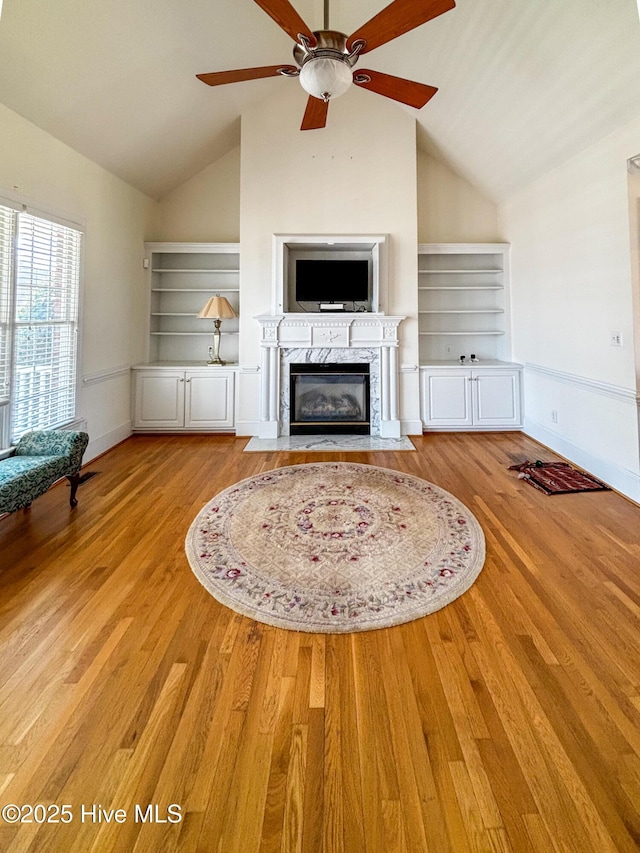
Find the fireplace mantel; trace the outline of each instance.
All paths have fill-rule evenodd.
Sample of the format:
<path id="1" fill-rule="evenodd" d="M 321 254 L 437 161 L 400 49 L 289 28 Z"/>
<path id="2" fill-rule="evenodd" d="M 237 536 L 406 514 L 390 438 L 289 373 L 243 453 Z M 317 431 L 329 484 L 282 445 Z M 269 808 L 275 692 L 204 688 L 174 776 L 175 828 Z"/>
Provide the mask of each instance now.
<path id="1" fill-rule="evenodd" d="M 369 351 L 378 364 L 379 380 L 375 398 L 371 400 L 372 409 L 376 412 L 376 433 L 383 437 L 396 438 L 400 436 L 400 421 L 398 415 L 398 327 L 404 317 L 370 313 L 321 313 L 260 315 L 256 318 L 261 328 L 261 416 L 259 437 L 264 438 L 276 438 L 284 432 L 285 419 L 283 415 L 281 389 L 284 379 L 281 374 L 285 359 L 281 358 L 282 353 L 296 350 L 296 360 L 325 361 L 362 361 L 362 351 Z"/>

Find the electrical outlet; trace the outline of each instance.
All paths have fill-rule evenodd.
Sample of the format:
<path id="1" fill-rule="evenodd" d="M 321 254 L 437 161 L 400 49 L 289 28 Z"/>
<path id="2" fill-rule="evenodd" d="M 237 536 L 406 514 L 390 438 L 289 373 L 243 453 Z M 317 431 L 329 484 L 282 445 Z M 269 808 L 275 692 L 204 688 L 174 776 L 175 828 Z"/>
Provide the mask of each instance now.
<path id="1" fill-rule="evenodd" d="M 612 346 L 623 347 L 623 340 L 622 335 L 620 331 L 611 331 L 610 334 L 610 345 Z"/>
<path id="2" fill-rule="evenodd" d="M 557 410 L 552 410 L 551 413 L 551 422 L 555 424 L 559 423 L 558 422 L 558 414 Z"/>

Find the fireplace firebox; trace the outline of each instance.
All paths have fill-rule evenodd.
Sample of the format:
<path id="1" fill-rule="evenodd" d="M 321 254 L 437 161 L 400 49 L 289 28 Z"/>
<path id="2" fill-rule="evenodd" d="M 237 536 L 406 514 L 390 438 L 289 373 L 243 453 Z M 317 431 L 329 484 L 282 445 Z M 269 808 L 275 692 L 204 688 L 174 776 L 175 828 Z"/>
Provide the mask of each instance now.
<path id="1" fill-rule="evenodd" d="M 290 365 L 290 434 L 370 434 L 370 367 L 368 363 L 304 363 Z"/>

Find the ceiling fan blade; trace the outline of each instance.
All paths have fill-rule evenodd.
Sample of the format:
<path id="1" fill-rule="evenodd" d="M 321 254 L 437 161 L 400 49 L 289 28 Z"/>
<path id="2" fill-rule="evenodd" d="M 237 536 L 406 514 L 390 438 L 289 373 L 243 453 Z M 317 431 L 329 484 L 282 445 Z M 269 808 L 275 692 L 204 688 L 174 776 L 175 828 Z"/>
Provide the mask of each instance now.
<path id="1" fill-rule="evenodd" d="M 435 87 L 375 71 L 362 69 L 353 74 L 353 80 L 356 85 L 418 109 L 422 108 L 438 91 Z"/>
<path id="2" fill-rule="evenodd" d="M 208 85 L 213 86 L 262 78 L 277 76 L 282 73 L 286 76 L 296 76 L 299 69 L 291 65 L 275 65 L 269 66 L 200 74 L 196 75 L 197 78 Z"/>
<path id="3" fill-rule="evenodd" d="M 301 130 L 305 130 L 320 129 L 325 127 L 327 119 L 328 108 L 329 103 L 309 95 L 306 108 L 301 126 Z"/>
<path id="4" fill-rule="evenodd" d="M 298 42 L 298 34 L 304 34 L 310 41 L 312 46 L 316 44 L 316 40 L 313 33 L 290 3 L 286 0 L 253 0 L 295 41 Z"/>
<path id="5" fill-rule="evenodd" d="M 363 40 L 367 43 L 360 53 L 366 53 L 429 21 L 454 8 L 455 4 L 454 0 L 395 0 L 350 36 L 346 45 L 350 51 L 356 41 Z"/>

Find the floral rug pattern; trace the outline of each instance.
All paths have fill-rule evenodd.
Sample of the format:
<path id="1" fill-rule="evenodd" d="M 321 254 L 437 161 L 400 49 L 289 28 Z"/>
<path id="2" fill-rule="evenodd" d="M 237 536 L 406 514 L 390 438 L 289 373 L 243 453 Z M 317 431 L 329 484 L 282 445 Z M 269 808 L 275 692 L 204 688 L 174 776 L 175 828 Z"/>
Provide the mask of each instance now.
<path id="1" fill-rule="evenodd" d="M 315 463 L 280 468 L 248 478 L 221 492 L 200 511 L 186 536 L 186 552 L 191 567 L 203 586 L 220 602 L 242 614 L 271 625 L 310 632 L 339 633 L 376 629 L 413 620 L 443 607 L 465 592 L 480 573 L 485 557 L 484 535 L 476 519 L 460 501 L 444 490 L 415 476 L 369 465 L 345 463 Z"/>

